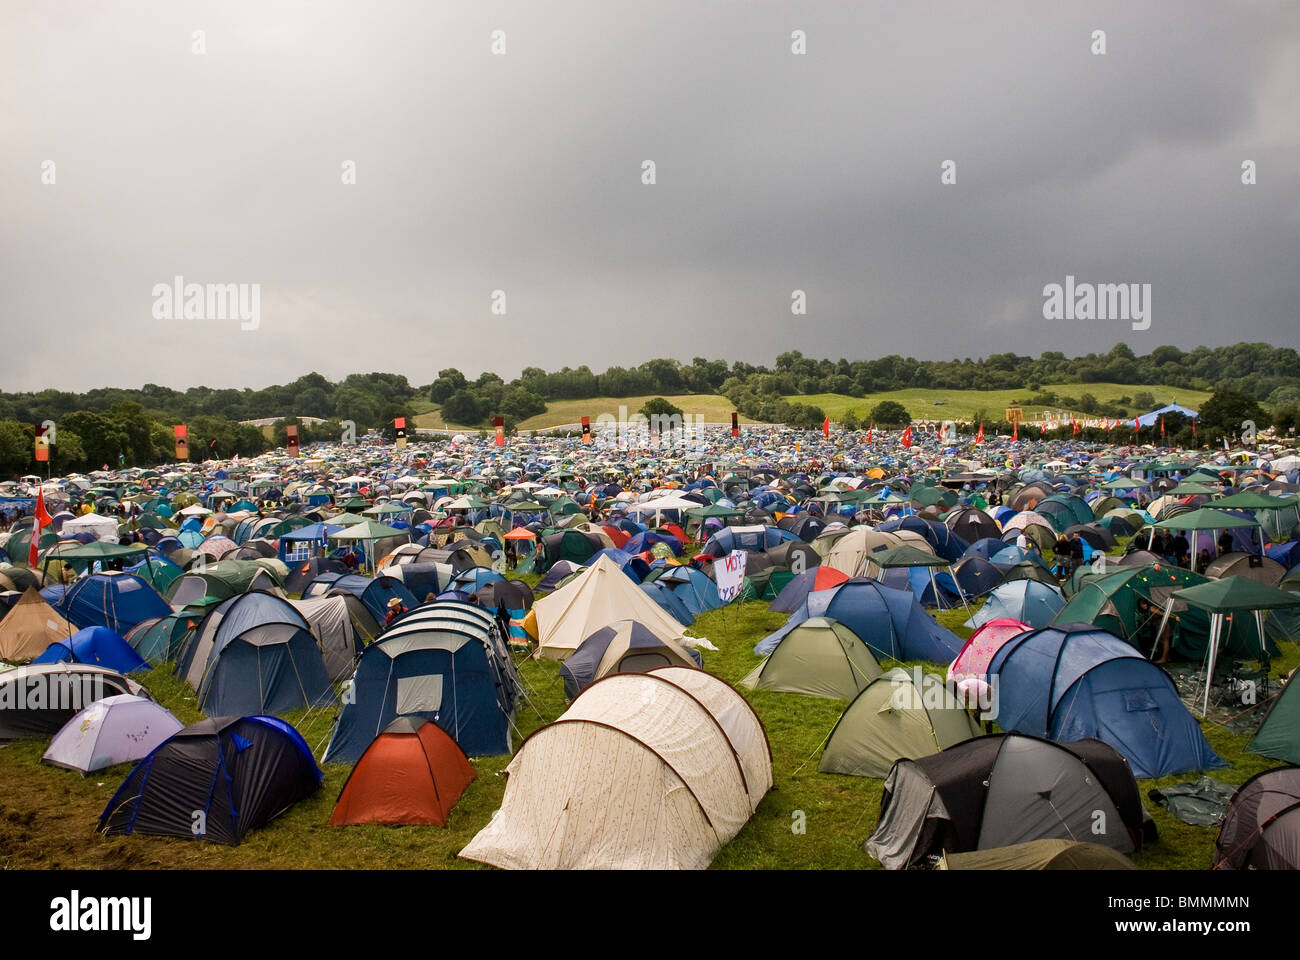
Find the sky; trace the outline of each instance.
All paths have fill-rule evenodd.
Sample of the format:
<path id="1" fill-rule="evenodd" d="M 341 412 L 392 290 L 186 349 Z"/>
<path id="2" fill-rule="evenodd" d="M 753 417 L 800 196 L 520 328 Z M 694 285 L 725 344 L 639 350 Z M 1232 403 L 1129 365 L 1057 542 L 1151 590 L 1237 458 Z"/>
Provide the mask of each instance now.
<path id="1" fill-rule="evenodd" d="M 931 360 L 1059 350 L 1072 356 L 1126 342 L 1136 351 L 1253 341 L 1300 347 L 1300 5 L 1290 0 L 1053 3 L 669 0 L 462 2 L 8 0 L 0 6 L 0 312 L 9 348 L 0 352 L 0 391 L 165 386 L 261 387 L 309 373 L 396 372 L 425 385 L 444 367 L 514 376 L 525 366 L 631 366 L 658 356 L 767 363 L 789 348 L 814 357 L 865 359 L 897 353 Z M 1129 318 L 1044 319 L 1045 286 L 1075 282 L 1151 284 L 1150 327 L 1135 331 Z M 241 284 L 258 308 L 246 321 L 164 302 L 177 276 L 189 285 Z M 806 313 L 793 314 L 794 291 L 803 291 Z M 1254 163 L 1255 184 L 1243 184 L 1243 162 Z"/>

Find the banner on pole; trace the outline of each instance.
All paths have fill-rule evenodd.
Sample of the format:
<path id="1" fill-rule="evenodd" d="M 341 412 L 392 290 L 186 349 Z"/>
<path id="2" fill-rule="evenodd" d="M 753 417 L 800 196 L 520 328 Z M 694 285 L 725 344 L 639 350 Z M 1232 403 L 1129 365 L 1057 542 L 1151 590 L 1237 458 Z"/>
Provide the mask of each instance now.
<path id="1" fill-rule="evenodd" d="M 298 426 L 294 425 L 286 425 L 286 444 L 288 456 L 295 458 L 299 456 L 299 445 Z"/>
<path id="2" fill-rule="evenodd" d="M 494 418 L 495 436 L 495 445 L 499 447 L 505 445 L 505 440 L 504 417 L 498 416 Z"/>
<path id="3" fill-rule="evenodd" d="M 47 429 L 43 424 L 35 424 L 34 458 L 36 462 L 49 462 L 49 448 L 50 444 Z"/>
<path id="4" fill-rule="evenodd" d="M 406 419 L 403 417 L 398 417 L 393 420 L 395 433 L 395 444 L 397 449 L 404 449 L 407 444 Z"/>
<path id="5" fill-rule="evenodd" d="M 736 598 L 743 588 L 748 553 L 742 550 L 736 550 L 714 562 L 714 573 L 719 598 L 724 604 Z"/>
<path id="6" fill-rule="evenodd" d="M 181 460 L 189 460 L 189 449 L 187 429 L 187 425 L 182 424 L 174 426 L 175 452 L 176 459 Z"/>
<path id="7" fill-rule="evenodd" d="M 583 443 L 591 443 L 592 441 L 590 422 L 589 416 L 584 416 L 581 418 L 582 438 Z"/>

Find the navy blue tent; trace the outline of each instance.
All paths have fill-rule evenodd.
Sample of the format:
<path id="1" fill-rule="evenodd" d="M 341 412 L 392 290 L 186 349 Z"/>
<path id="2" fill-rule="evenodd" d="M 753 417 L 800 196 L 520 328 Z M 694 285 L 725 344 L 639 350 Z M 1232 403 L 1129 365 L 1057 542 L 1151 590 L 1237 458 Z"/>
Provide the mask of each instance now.
<path id="1" fill-rule="evenodd" d="M 146 671 L 150 668 L 148 662 L 141 657 L 120 634 L 105 627 L 85 627 L 67 639 L 54 642 L 38 657 L 31 662 L 36 664 L 65 662 L 70 663 L 96 664 L 124 674 L 135 671 Z"/>
<path id="2" fill-rule="evenodd" d="M 877 525 L 875 529 L 880 532 L 893 532 L 904 530 L 915 532 L 925 538 L 937 556 L 952 562 L 960 558 L 969 545 L 944 523 L 915 516 L 908 516 L 900 519 L 891 519 Z"/>
<path id="3" fill-rule="evenodd" d="M 107 834 L 140 834 L 236 844 L 249 832 L 286 811 L 292 804 L 318 789 L 323 779 L 306 742 L 292 726 L 271 716 L 215 717 L 186 727 L 158 746 L 129 773 L 100 816 L 100 830 Z"/>
<path id="4" fill-rule="evenodd" d="M 1104 741 L 1127 759 L 1135 777 L 1150 778 L 1227 766 L 1206 741 L 1198 724 L 1179 698 L 1174 682 L 1162 668 L 1144 658 L 1130 643 L 1090 623 L 1053 625 L 1013 637 L 996 652 L 987 671 L 997 694 L 997 723 L 1004 729 L 1065 742 L 1092 738 Z"/>
<path id="5" fill-rule="evenodd" d="M 665 586 L 682 604 L 693 617 L 710 610 L 717 609 L 723 605 L 718 595 L 716 582 L 701 570 L 695 567 L 683 565 L 665 565 L 653 580 Z"/>
<path id="6" fill-rule="evenodd" d="M 333 703 L 335 696 L 319 645 L 303 615 L 287 601 L 260 590 L 231 597 L 210 610 L 179 656 L 176 674 L 189 682 L 198 693 L 198 708 L 208 715 L 276 713 Z"/>
<path id="7" fill-rule="evenodd" d="M 42 595 L 68 620 L 78 627 L 105 626 L 123 636 L 142 621 L 167 615 L 174 611 L 156 590 L 141 578 L 132 574 L 111 571 L 96 574 L 80 579 L 56 598 L 42 591 Z"/>
<path id="8" fill-rule="evenodd" d="M 656 544 L 662 543 L 668 546 L 675 556 L 680 556 L 683 546 L 677 537 L 668 534 L 651 531 L 636 533 L 626 541 L 622 549 L 627 553 L 638 554 L 649 550 Z"/>
<path id="9" fill-rule="evenodd" d="M 657 580 L 644 582 L 640 585 L 641 589 L 684 626 L 692 625 L 695 618 L 683 601 L 668 585 Z"/>
<path id="10" fill-rule="evenodd" d="M 750 552 L 757 552 L 778 546 L 782 543 L 799 539 L 794 533 L 775 527 L 765 527 L 760 530 L 746 527 L 738 528 L 728 527 L 720 530 L 708 539 L 700 552 L 715 557 L 723 556 L 735 550 L 744 550 Z"/>
<path id="11" fill-rule="evenodd" d="M 787 633 L 800 623 L 812 617 L 827 617 L 841 622 L 861 638 L 878 658 L 890 658 L 903 661 L 922 660 L 940 664 L 949 664 L 963 648 L 963 641 L 928 615 L 909 590 L 897 590 L 869 578 L 854 578 L 834 587 L 809 593 L 804 602 L 783 627 L 760 642 L 754 649 L 755 654 L 765 656 L 774 650 Z"/>
<path id="12" fill-rule="evenodd" d="M 429 615 L 437 609 L 467 605 L 438 603 L 419 608 L 397 623 L 363 651 L 324 757 L 325 762 L 356 762 L 377 735 L 399 716 L 417 716 L 432 721 L 453 738 L 467 756 L 510 754 L 513 704 L 500 661 L 482 625 Z"/>
<path id="13" fill-rule="evenodd" d="M 650 565 L 641 557 L 618 548 L 605 548 L 596 552 L 584 562 L 584 566 L 590 566 L 596 563 L 599 558 L 603 556 L 607 557 L 627 575 L 635 583 L 641 583 L 650 571 Z"/>

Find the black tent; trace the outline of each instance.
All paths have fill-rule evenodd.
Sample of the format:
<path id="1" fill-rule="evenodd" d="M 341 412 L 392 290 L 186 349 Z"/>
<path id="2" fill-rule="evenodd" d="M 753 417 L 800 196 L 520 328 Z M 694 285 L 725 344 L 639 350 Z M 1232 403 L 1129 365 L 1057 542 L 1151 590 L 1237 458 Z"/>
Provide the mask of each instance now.
<path id="1" fill-rule="evenodd" d="M 101 815 L 100 830 L 107 834 L 140 834 L 198 839 L 235 845 L 251 830 L 262 826 L 320 787 L 322 775 L 305 741 L 292 726 L 271 716 L 210 718 L 185 728 L 157 747 L 130 772 Z"/>
<path id="2" fill-rule="evenodd" d="M 1102 844 L 1124 853 L 1139 849 L 1146 840 L 1154 839 L 1154 826 L 1146 820 L 1135 780 L 1125 760 L 1109 745 L 1095 739 L 1061 743 L 1018 734 L 1000 734 L 967 740 L 932 756 L 897 761 L 886 778 L 878 825 L 864 846 L 869 854 L 890 869 L 917 867 L 944 852 L 964 852 L 1002 847 L 1043 838 L 1079 840 Z"/>

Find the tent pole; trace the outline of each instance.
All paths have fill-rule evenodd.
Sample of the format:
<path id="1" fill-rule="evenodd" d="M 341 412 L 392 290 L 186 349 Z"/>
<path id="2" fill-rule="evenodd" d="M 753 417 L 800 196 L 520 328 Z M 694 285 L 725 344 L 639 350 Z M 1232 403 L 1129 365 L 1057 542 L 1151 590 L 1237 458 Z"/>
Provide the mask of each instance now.
<path id="1" fill-rule="evenodd" d="M 1221 613 L 1214 613 L 1211 618 L 1211 629 L 1206 681 L 1203 703 L 1202 715 L 1203 719 L 1208 713 L 1208 699 L 1217 657 L 1217 652 L 1223 620 Z"/>
<path id="2" fill-rule="evenodd" d="M 1152 660 L 1159 645 L 1160 639 L 1163 635 L 1171 615 L 1173 608 L 1174 601 L 1171 597 L 1166 604 L 1160 624 L 1148 658 Z"/>

